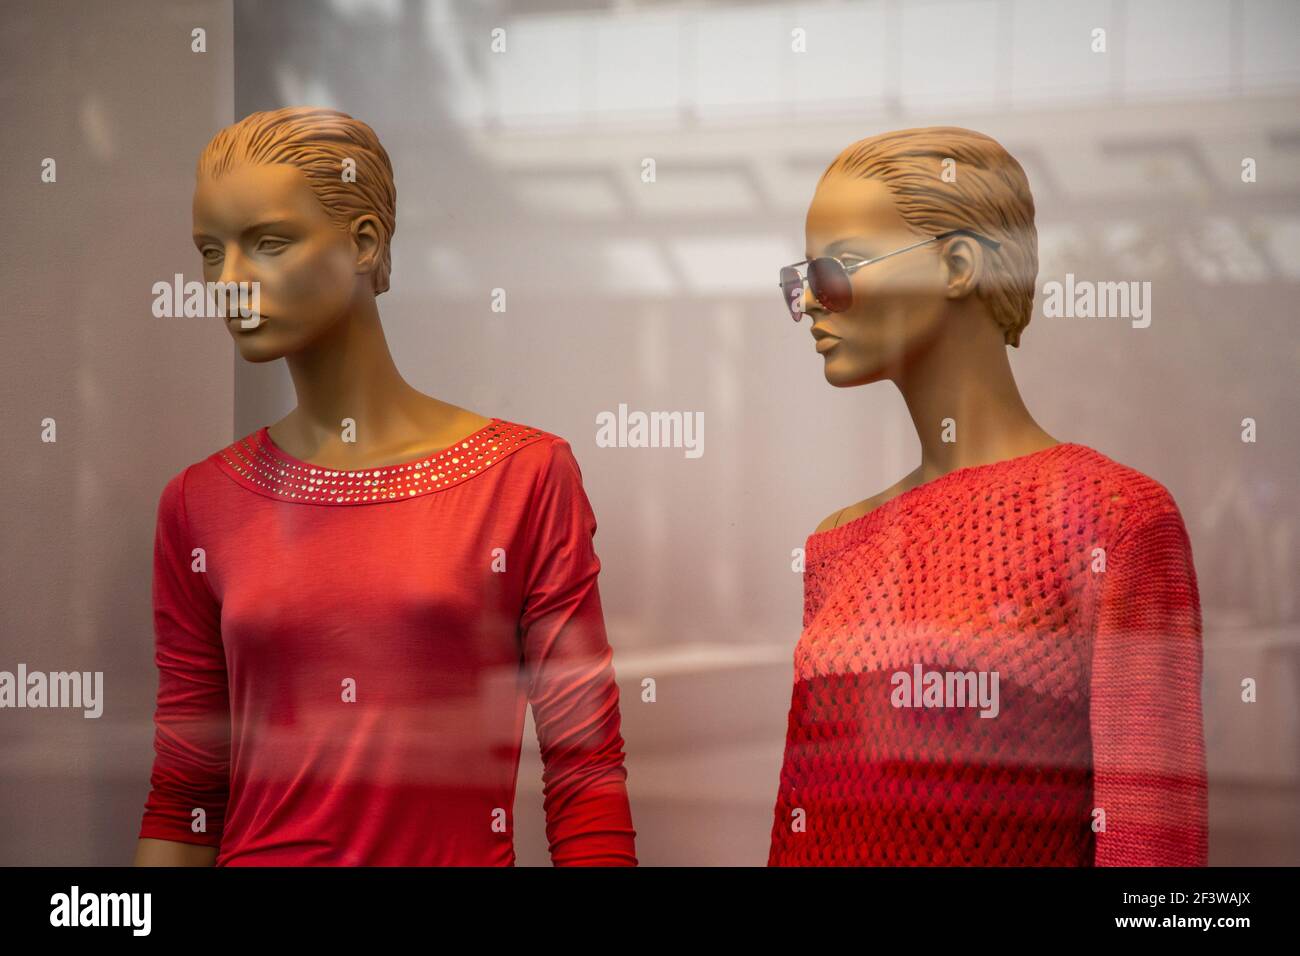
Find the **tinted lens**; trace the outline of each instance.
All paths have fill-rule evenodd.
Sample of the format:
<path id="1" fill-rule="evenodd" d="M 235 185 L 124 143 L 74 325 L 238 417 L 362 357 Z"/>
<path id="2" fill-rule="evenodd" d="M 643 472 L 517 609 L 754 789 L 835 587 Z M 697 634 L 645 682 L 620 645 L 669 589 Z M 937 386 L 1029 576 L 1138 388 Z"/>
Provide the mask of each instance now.
<path id="1" fill-rule="evenodd" d="M 827 310 L 833 312 L 842 312 L 847 310 L 852 302 L 852 289 L 849 276 L 838 261 L 829 257 L 822 257 L 813 260 L 808 267 L 809 284 L 815 298 Z"/>
<path id="2" fill-rule="evenodd" d="M 795 322 L 802 318 L 801 302 L 803 287 L 803 281 L 796 269 L 792 267 L 783 267 L 780 272 L 781 288 L 786 306 Z"/>

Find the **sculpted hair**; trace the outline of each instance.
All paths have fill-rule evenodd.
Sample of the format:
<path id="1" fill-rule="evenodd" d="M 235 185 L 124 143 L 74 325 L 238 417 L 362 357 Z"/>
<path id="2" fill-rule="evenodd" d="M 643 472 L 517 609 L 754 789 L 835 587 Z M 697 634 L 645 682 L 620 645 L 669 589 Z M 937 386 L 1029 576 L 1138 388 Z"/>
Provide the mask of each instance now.
<path id="1" fill-rule="evenodd" d="M 1023 168 L 997 141 L 981 133 L 957 127 L 932 127 L 894 131 L 863 139 L 844 149 L 823 174 L 822 181 L 835 172 L 857 177 L 878 179 L 890 190 L 902 219 L 920 232 L 932 235 L 964 227 L 1001 242 L 999 250 L 982 250 L 989 267 L 979 279 L 977 294 L 987 303 L 1008 344 L 1018 348 L 1021 333 L 1031 318 L 1038 268 L 1037 238 L 1033 197 Z M 945 182 L 943 160 L 954 160 L 952 171 Z"/>
<path id="2" fill-rule="evenodd" d="M 372 214 L 379 220 L 381 249 L 372 279 L 375 295 L 388 291 L 391 268 L 390 242 L 395 230 L 396 192 L 390 159 L 371 127 L 341 111 L 324 108 L 296 107 L 254 113 L 218 132 L 202 151 L 197 164 L 197 175 L 218 177 L 239 164 L 290 165 L 300 169 L 332 221 L 345 231 L 361 215 Z M 355 160 L 355 183 L 343 180 L 344 160 Z"/>

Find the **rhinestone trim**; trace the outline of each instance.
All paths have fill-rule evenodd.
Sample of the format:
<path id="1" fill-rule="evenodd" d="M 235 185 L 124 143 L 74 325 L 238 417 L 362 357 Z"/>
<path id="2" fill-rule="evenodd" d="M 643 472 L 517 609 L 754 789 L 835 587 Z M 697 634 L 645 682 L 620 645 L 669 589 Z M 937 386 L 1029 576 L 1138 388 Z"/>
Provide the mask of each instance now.
<path id="1" fill-rule="evenodd" d="M 415 460 L 369 469 L 348 471 L 324 468 L 296 458 L 279 449 L 270 438 L 266 426 L 218 451 L 218 458 L 238 480 L 265 495 L 292 502 L 331 505 L 368 504 L 407 499 L 442 490 L 469 479 L 511 453 L 546 436 L 543 431 L 493 417 L 490 424 L 441 452 Z"/>

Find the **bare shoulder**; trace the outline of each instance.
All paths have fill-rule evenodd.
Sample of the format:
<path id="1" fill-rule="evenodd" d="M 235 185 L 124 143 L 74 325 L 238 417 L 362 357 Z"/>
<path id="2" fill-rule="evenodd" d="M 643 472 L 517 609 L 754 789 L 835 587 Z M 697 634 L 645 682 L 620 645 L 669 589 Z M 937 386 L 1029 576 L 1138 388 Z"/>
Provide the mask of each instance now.
<path id="1" fill-rule="evenodd" d="M 821 522 L 813 533 L 821 533 L 862 517 L 915 485 L 918 479 L 919 468 L 901 479 L 893 485 L 877 494 L 845 507 L 829 515 Z"/>
<path id="2" fill-rule="evenodd" d="M 493 418 L 462 407 L 426 396 L 424 413 L 427 417 L 424 425 L 421 445 L 434 448 L 448 448 L 480 432 L 492 423 Z"/>
<path id="3" fill-rule="evenodd" d="M 486 427 L 492 422 L 493 418 L 458 406 L 450 406 L 455 415 L 454 422 L 451 427 L 453 431 L 464 434 L 473 433 Z"/>
<path id="4" fill-rule="evenodd" d="M 848 507 L 837 510 L 830 514 L 823 519 L 814 530 L 814 534 L 829 530 L 837 525 L 840 516 Z"/>
<path id="5" fill-rule="evenodd" d="M 881 494 L 844 507 L 824 518 L 815 530 L 814 534 L 829 530 L 856 519 L 883 503 L 886 492 L 882 492 Z"/>

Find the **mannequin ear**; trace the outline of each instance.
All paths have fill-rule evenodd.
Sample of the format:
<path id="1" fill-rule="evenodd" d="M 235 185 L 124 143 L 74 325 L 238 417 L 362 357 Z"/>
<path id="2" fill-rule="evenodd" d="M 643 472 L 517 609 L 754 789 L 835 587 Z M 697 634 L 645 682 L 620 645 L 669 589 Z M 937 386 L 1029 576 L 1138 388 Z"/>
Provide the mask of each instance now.
<path id="1" fill-rule="evenodd" d="M 981 244 L 967 236 L 958 235 L 946 240 L 941 254 L 945 269 L 945 289 L 947 297 L 953 299 L 965 298 L 977 289 L 981 275 L 987 264 Z"/>
<path id="2" fill-rule="evenodd" d="M 350 227 L 350 234 L 356 250 L 356 274 L 372 274 L 378 265 L 382 242 L 377 216 L 363 215 L 353 220 Z"/>

